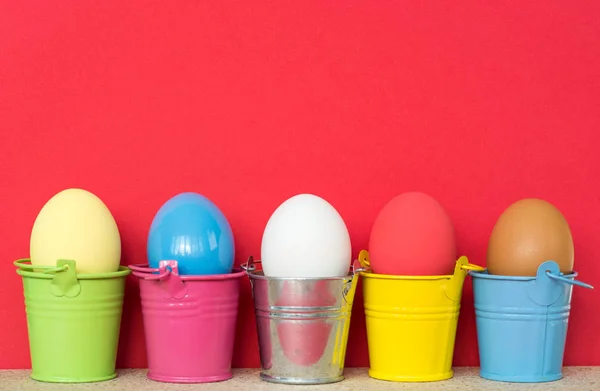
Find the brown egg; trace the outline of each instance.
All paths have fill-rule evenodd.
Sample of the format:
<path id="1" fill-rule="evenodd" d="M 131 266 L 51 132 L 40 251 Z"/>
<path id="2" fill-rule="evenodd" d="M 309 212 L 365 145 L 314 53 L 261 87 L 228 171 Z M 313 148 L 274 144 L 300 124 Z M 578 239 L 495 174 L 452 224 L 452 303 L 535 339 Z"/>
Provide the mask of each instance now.
<path id="1" fill-rule="evenodd" d="M 574 257 L 574 248 L 572 236 L 568 223 L 560 211 L 547 201 L 536 199 L 524 199 L 514 203 L 503 212 L 494 226 L 489 241 L 487 255 L 487 266 L 489 274 L 513 276 L 535 276 L 540 263 L 551 260 L 557 262 L 561 272 L 566 273 L 573 271 Z"/>

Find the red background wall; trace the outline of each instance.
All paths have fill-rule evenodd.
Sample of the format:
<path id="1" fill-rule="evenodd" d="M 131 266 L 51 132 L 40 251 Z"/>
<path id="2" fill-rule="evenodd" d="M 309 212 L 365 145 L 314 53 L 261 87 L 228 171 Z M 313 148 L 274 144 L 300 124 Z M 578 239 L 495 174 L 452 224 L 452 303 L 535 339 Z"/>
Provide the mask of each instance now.
<path id="1" fill-rule="evenodd" d="M 11 261 L 28 256 L 29 234 L 38 211 L 53 194 L 67 187 L 83 187 L 102 198 L 116 217 L 123 239 L 123 264 L 144 262 L 147 230 L 155 212 L 170 196 L 183 191 L 198 191 L 215 201 L 229 217 L 237 240 L 237 265 L 251 255 L 259 256 L 262 231 L 271 213 L 285 199 L 299 192 L 313 192 L 329 200 L 341 212 L 351 232 L 355 255 L 366 246 L 371 225 L 379 210 L 393 195 L 416 189 L 433 195 L 444 205 L 455 222 L 460 252 L 479 264 L 485 264 L 486 241 L 497 217 L 512 202 L 523 197 L 544 197 L 561 209 L 571 224 L 576 248 L 576 267 L 583 280 L 600 286 L 600 199 L 599 195 L 600 99 L 600 6 L 594 1 L 483 2 L 479 1 L 375 2 L 144 0 L 90 2 L 69 0 L 59 2 L 4 0 L 0 1 L 0 245 L 1 300 L 0 368 L 18 368 L 30 366 L 21 282 Z M 599 294 L 575 287 L 565 364 L 600 364 Z M 118 364 L 122 367 L 144 367 L 146 363 L 137 283 L 129 279 Z M 259 366 L 259 361 L 249 284 L 244 280 L 234 366 Z M 471 283 L 466 283 L 454 364 L 478 365 Z M 354 311 L 346 365 L 368 366 L 363 309 L 359 298 Z"/>

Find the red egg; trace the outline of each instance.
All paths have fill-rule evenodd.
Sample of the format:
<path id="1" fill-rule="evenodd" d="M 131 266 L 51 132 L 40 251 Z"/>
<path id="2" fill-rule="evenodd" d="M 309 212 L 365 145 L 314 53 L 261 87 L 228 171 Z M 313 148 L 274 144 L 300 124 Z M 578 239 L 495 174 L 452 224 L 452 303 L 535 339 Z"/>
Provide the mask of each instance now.
<path id="1" fill-rule="evenodd" d="M 457 259 L 455 235 L 452 222 L 443 207 L 433 198 L 423 193 L 417 192 L 408 192 L 397 196 L 387 203 L 376 218 L 371 233 L 369 244 L 369 250 L 371 270 L 378 274 L 424 276 L 429 275 L 445 275 L 452 274 Z"/>
<path id="2" fill-rule="evenodd" d="M 280 322 L 277 326 L 277 332 L 284 355 L 295 365 L 308 367 L 318 362 L 324 354 L 332 329 L 332 323 L 298 321 L 294 319 Z M 298 284 L 292 280 L 284 282 L 281 296 L 276 302 L 276 306 L 289 307 L 322 307 L 335 306 L 336 298 L 329 289 L 328 280 L 318 280 L 313 284 Z"/>

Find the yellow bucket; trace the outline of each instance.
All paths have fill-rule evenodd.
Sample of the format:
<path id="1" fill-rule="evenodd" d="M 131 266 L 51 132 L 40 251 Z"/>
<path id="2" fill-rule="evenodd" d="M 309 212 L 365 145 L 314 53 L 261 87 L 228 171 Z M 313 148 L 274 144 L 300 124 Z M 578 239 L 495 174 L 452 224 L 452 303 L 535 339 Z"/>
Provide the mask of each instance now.
<path id="1" fill-rule="evenodd" d="M 366 269 L 361 272 L 363 279 L 363 292 L 369 356 L 370 361 L 369 376 L 376 379 L 405 382 L 420 382 L 445 380 L 453 376 L 452 363 L 463 283 L 469 270 L 485 270 L 480 267 L 469 263 L 467 258 L 463 256 L 456 263 L 453 275 L 429 276 L 402 276 L 375 274 L 369 271 L 368 251 L 362 250 L 359 256 L 360 263 Z"/>

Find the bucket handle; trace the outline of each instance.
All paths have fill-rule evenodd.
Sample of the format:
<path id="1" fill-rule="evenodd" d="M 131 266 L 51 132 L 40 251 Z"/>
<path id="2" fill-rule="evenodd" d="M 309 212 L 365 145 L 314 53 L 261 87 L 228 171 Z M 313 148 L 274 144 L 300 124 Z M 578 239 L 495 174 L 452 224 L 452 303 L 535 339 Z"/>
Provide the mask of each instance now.
<path id="1" fill-rule="evenodd" d="M 486 270 L 485 268 L 474 264 L 466 263 L 468 264 L 461 265 L 461 269 L 466 270 L 480 272 L 482 272 Z"/>
<path id="2" fill-rule="evenodd" d="M 537 269 L 536 277 L 527 288 L 527 293 L 531 301 L 541 306 L 549 306 L 556 302 L 564 292 L 563 286 L 558 283 L 563 283 L 583 287 L 589 289 L 594 289 L 591 285 L 575 280 L 576 272 L 571 273 L 570 278 L 561 275 L 559 267 L 557 263 L 553 261 L 544 261 Z"/>
<path id="3" fill-rule="evenodd" d="M 13 265 L 23 270 L 30 271 L 38 270 L 42 270 L 44 274 L 50 274 L 68 270 L 70 265 L 66 264 L 59 266 L 48 266 L 25 264 L 25 262 L 31 262 L 30 258 L 23 258 L 25 259 L 20 259 L 13 262 Z"/>
<path id="4" fill-rule="evenodd" d="M 578 280 L 573 279 L 569 279 L 559 275 L 554 274 L 550 271 L 546 270 L 546 275 L 552 279 L 569 284 L 578 286 L 589 289 L 593 289 L 595 288 L 591 285 Z"/>
<path id="5" fill-rule="evenodd" d="M 75 260 L 59 259 L 57 261 L 56 266 L 40 265 L 31 265 L 31 260 L 28 258 L 14 261 L 13 264 L 22 270 L 35 272 L 37 270 L 42 270 L 42 274 L 54 274 L 50 286 L 50 291 L 54 296 L 59 297 L 76 298 L 81 292 L 81 286 L 77 277 L 76 264 Z M 29 265 L 25 263 L 29 261 Z"/>
<path id="6" fill-rule="evenodd" d="M 486 269 L 475 264 L 471 264 L 466 256 L 462 256 L 456 261 L 453 274 L 451 275 L 449 279 L 444 285 L 444 291 L 446 296 L 449 300 L 457 302 L 461 299 L 464 280 L 469 271 L 483 271 Z M 370 265 L 369 254 L 367 250 L 361 250 L 358 259 L 362 267 L 358 271 L 370 271 Z"/>
<path id="7" fill-rule="evenodd" d="M 365 270 L 359 260 L 355 260 L 351 266 L 352 278 L 351 280 L 345 283 L 342 292 L 342 296 L 347 305 L 352 305 L 359 277 L 361 272 Z M 242 264 L 241 267 L 249 275 L 253 271 L 257 270 L 256 264 L 261 263 L 261 260 L 254 260 L 253 256 L 250 256 L 246 263 Z M 252 295 L 254 298 L 254 283 L 252 278 L 250 278 L 251 290 Z"/>
<path id="8" fill-rule="evenodd" d="M 262 262 L 259 260 L 254 260 L 253 256 L 250 256 L 245 264 L 241 264 L 241 268 L 247 272 L 248 275 L 251 272 L 256 270 L 257 268 L 256 264 L 260 264 Z M 368 267 L 364 266 L 360 258 L 351 265 L 350 269 L 353 275 L 360 274 L 358 273 L 365 271 Z M 362 255 L 362 250 L 361 253 Z"/>
<path id="9" fill-rule="evenodd" d="M 475 264 L 471 264 L 465 255 L 459 257 L 459 258 L 456 262 L 453 274 L 444 286 L 445 293 L 447 298 L 455 302 L 460 302 L 462 295 L 464 281 L 470 270 L 471 271 L 476 271 L 480 272 L 486 269 Z"/>
<path id="10" fill-rule="evenodd" d="M 462 270 L 480 271 L 479 272 L 486 270 L 482 267 L 474 264 L 469 263 L 466 257 L 462 257 L 457 261 L 456 267 Z M 364 271 L 371 271 L 370 265 L 369 254 L 367 250 L 361 250 L 359 254 L 358 260 L 360 263 L 361 267 L 355 271 L 359 272 Z M 456 269 L 455 272 L 456 275 Z"/>
<path id="11" fill-rule="evenodd" d="M 257 269 L 256 264 L 258 264 L 262 262 L 259 260 L 254 260 L 253 256 L 250 256 L 245 264 L 241 264 L 241 268 L 247 272 L 247 274 Z"/>
<path id="12" fill-rule="evenodd" d="M 369 254 L 367 250 L 361 250 L 359 253 L 358 260 L 360 264 L 361 268 L 360 271 L 365 271 L 363 272 L 371 271 L 370 265 Z"/>
<path id="13" fill-rule="evenodd" d="M 359 259 L 357 259 L 351 264 L 352 279 L 344 284 L 343 294 L 343 298 L 347 305 L 351 306 L 354 300 L 355 293 L 360 275 L 366 269 L 362 265 Z"/>
<path id="14" fill-rule="evenodd" d="M 134 276 L 148 280 L 160 280 L 166 278 L 171 272 L 168 267 L 159 268 L 155 268 L 143 267 L 136 265 L 129 265 L 128 267 L 131 269 Z M 159 272 L 159 274 L 154 274 L 154 272 Z"/>
<path id="15" fill-rule="evenodd" d="M 184 282 L 179 275 L 177 261 L 171 260 L 164 260 L 159 262 L 159 268 L 144 267 L 137 265 L 130 265 L 129 267 L 132 271 L 133 275 L 139 278 L 152 281 L 159 281 L 166 279 L 168 292 L 171 297 L 177 299 L 181 299 L 185 297 L 187 293 L 187 288 Z M 158 274 L 153 274 L 154 272 L 158 272 Z"/>

